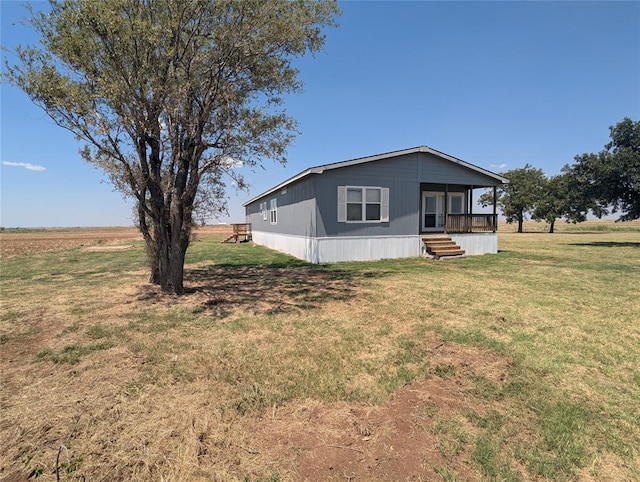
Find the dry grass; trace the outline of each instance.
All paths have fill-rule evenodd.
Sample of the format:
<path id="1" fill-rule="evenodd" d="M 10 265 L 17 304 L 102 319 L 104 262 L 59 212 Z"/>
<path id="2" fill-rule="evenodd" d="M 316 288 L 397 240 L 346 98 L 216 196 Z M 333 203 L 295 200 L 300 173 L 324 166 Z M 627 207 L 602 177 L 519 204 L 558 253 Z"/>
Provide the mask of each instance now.
<path id="1" fill-rule="evenodd" d="M 637 448 L 640 443 L 640 342 L 637 288 L 640 275 L 640 231 L 616 231 L 618 224 L 605 231 L 501 234 L 501 254 L 444 262 L 420 259 L 314 267 L 249 244 L 221 245 L 219 237 L 201 233 L 189 252 L 188 296 L 166 297 L 147 286 L 142 244 L 125 238 L 108 246 L 135 246 L 126 250 L 84 251 L 80 248 L 4 259 L 2 268 L 0 476 L 3 480 L 56 480 L 56 469 L 61 480 L 569 480 L 631 480 L 640 477 Z"/>
<path id="2" fill-rule="evenodd" d="M 560 220 L 556 221 L 554 229 L 555 233 L 594 233 L 629 232 L 636 233 L 640 231 L 640 220 L 620 222 L 610 219 L 594 219 L 581 223 L 570 223 Z M 541 222 L 528 220 L 524 222 L 523 229 L 524 233 L 548 233 L 549 225 L 545 222 Z M 507 223 L 502 220 L 499 224 L 499 231 L 502 233 L 516 232 L 517 228 L 517 223 Z"/>

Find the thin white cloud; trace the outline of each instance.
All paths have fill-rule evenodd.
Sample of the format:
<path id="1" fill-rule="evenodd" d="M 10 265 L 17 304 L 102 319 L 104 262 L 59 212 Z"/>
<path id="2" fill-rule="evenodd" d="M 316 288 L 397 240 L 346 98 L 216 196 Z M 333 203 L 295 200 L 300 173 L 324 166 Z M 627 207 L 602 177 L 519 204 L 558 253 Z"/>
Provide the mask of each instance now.
<path id="1" fill-rule="evenodd" d="M 2 161 L 2 164 L 8 166 L 22 167 L 28 170 L 35 171 L 42 171 L 46 170 L 46 168 L 42 166 L 29 163 L 22 162 L 18 162 Z"/>
<path id="2" fill-rule="evenodd" d="M 508 166 L 504 163 L 501 164 L 491 164 L 490 167 L 494 168 L 498 168 L 502 169 Z"/>

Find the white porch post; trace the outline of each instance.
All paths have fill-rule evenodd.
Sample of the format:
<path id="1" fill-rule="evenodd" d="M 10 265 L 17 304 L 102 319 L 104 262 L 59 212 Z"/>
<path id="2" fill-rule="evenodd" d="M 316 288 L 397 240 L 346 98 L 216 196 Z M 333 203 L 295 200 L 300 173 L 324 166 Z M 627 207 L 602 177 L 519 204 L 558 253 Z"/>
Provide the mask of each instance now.
<path id="1" fill-rule="evenodd" d="M 493 232 L 495 233 L 497 229 L 497 188 L 495 185 L 493 188 Z"/>

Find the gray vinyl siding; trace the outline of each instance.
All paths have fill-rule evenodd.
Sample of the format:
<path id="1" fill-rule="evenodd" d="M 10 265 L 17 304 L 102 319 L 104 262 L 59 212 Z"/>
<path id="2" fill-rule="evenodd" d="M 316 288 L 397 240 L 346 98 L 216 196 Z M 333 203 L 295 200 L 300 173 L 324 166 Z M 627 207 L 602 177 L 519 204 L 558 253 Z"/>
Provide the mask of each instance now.
<path id="1" fill-rule="evenodd" d="M 465 191 L 464 185 L 485 186 L 494 185 L 498 182 L 477 172 L 441 159 L 428 153 L 414 153 L 403 156 L 326 171 L 316 179 L 317 209 L 317 232 L 319 237 L 344 236 L 390 236 L 419 234 L 420 228 L 421 190 L 426 190 L 424 186 L 433 186 L 433 190 L 444 190 L 444 185 L 448 183 L 450 192 Z M 389 188 L 389 223 L 338 223 L 337 218 L 337 188 L 344 185 L 361 186 L 371 186 Z"/>
<path id="2" fill-rule="evenodd" d="M 313 176 L 286 187 L 286 191 L 280 190 L 258 199 L 246 207 L 247 222 L 252 223 L 252 230 L 273 233 L 303 236 L 315 236 L 316 213 Z M 277 224 L 271 224 L 269 212 L 267 220 L 263 220 L 260 204 L 266 201 L 268 212 L 270 203 L 273 198 L 277 199 Z"/>
<path id="3" fill-rule="evenodd" d="M 246 222 L 251 223 L 252 225 L 252 230 L 262 230 L 264 223 L 268 223 L 268 221 L 263 221 L 262 214 L 259 208 L 261 200 L 246 206 L 245 207 L 245 212 Z"/>
<path id="4" fill-rule="evenodd" d="M 352 176 L 372 182 L 378 180 L 402 181 L 416 183 L 450 184 L 482 186 L 491 186 L 500 184 L 499 182 L 481 173 L 443 159 L 428 153 L 414 153 L 388 159 L 349 166 L 338 169 L 325 171 L 322 176 L 336 175 L 344 177 Z"/>
<path id="5" fill-rule="evenodd" d="M 416 166 L 417 170 L 415 180 L 424 183 L 471 185 L 478 187 L 499 185 L 499 182 L 478 172 L 445 160 L 428 153 L 416 153 L 411 155 L 417 159 Z"/>
<path id="6" fill-rule="evenodd" d="M 410 155 L 395 159 L 385 160 L 327 171 L 317 178 L 318 237 L 343 236 L 389 236 L 418 234 L 418 225 L 417 220 L 420 201 L 419 185 L 416 181 L 417 163 Z M 337 221 L 337 195 L 338 185 L 382 187 L 389 189 L 389 223 L 346 223 Z"/>
<path id="7" fill-rule="evenodd" d="M 312 237 L 360 236 L 403 236 L 420 234 L 421 192 L 427 190 L 444 191 L 446 183 L 449 192 L 466 191 L 466 186 L 483 187 L 499 185 L 500 181 L 476 171 L 426 152 L 415 152 L 409 154 L 327 170 L 321 173 L 311 174 L 286 186 L 286 192 L 279 190 L 256 200 L 246 207 L 247 221 L 252 223 L 252 230 L 270 233 Z M 337 218 L 337 196 L 338 186 L 369 186 L 389 189 L 389 223 L 338 223 Z M 265 222 L 259 209 L 260 202 L 268 202 L 275 197 L 278 203 L 277 225 L 270 224 L 269 215 Z"/>

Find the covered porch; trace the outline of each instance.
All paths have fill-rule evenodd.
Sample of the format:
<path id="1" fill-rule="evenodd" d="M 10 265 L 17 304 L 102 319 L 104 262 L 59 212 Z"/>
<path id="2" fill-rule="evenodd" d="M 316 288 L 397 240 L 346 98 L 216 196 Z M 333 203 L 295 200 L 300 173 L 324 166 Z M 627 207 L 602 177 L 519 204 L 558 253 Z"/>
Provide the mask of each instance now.
<path id="1" fill-rule="evenodd" d="M 420 188 L 421 205 L 420 210 L 420 234 L 435 233 L 460 234 L 465 233 L 495 233 L 497 229 L 497 186 L 482 186 L 447 184 L 433 184 L 421 183 Z M 474 213 L 474 202 L 473 195 L 474 189 L 493 188 L 493 213 Z"/>

